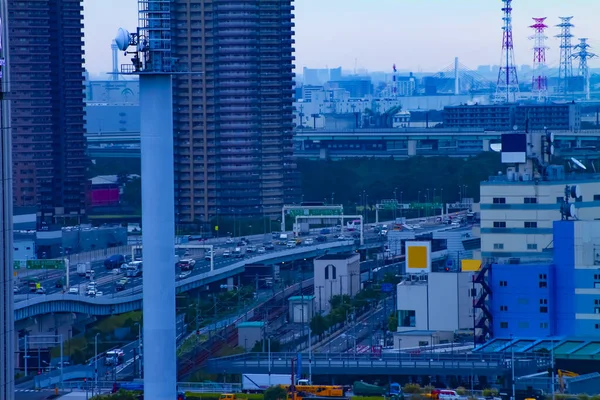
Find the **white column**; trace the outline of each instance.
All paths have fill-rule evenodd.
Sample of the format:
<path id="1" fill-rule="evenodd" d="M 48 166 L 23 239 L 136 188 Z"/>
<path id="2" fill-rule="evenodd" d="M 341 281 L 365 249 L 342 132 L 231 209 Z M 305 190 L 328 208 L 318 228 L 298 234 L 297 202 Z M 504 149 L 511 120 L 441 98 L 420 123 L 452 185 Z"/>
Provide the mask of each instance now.
<path id="1" fill-rule="evenodd" d="M 148 400 L 170 399 L 176 397 L 176 331 L 175 305 L 175 277 L 173 270 L 174 238 L 174 195 L 172 85 L 171 75 L 140 74 L 141 137 L 142 211 L 144 262 L 143 285 L 143 333 L 145 350 L 144 369 L 144 390 Z"/>

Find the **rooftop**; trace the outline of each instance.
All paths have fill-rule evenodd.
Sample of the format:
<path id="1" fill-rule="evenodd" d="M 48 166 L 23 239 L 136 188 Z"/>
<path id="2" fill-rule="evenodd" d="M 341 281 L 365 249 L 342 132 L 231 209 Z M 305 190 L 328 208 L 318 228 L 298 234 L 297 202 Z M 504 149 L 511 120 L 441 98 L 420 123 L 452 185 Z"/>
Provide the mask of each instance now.
<path id="1" fill-rule="evenodd" d="M 247 322 L 242 322 L 237 325 L 238 328 L 242 327 L 264 327 L 265 323 L 261 321 L 251 321 Z"/>
<path id="2" fill-rule="evenodd" d="M 314 295 L 309 295 L 307 296 L 293 296 L 288 299 L 288 301 L 293 301 L 291 302 L 298 301 L 312 301 L 316 298 L 315 297 Z"/>
<path id="3" fill-rule="evenodd" d="M 557 358 L 568 359 L 587 359 L 600 360 L 600 341 L 596 338 L 570 337 L 550 337 L 546 338 L 496 338 L 491 340 L 475 349 L 474 352 L 485 353 L 502 353 L 513 350 L 518 353 L 550 353 L 552 350 Z"/>

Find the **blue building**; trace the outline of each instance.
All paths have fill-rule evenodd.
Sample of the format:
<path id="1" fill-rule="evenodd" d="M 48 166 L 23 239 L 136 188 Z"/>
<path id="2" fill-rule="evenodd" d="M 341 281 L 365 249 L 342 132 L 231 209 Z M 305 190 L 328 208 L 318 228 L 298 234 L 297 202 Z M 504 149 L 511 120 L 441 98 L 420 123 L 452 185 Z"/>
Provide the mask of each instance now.
<path id="1" fill-rule="evenodd" d="M 487 293 L 487 311 L 483 312 L 492 315 L 487 323 L 494 338 L 518 337 L 522 338 L 575 337 L 592 337 L 600 335 L 600 220 L 591 221 L 554 221 L 553 228 L 554 260 L 553 264 L 515 264 L 494 264 L 489 268 L 484 289 Z"/>

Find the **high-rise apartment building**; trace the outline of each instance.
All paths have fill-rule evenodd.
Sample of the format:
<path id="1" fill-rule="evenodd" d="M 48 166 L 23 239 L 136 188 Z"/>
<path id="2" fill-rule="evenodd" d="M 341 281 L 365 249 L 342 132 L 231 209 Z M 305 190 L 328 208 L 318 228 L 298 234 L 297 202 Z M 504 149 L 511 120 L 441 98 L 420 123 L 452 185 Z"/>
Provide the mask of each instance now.
<path id="1" fill-rule="evenodd" d="M 293 53 L 293 11 L 292 0 L 175 0 L 172 13 L 173 27 L 171 49 L 180 67 L 189 73 L 174 76 L 173 90 L 175 145 L 175 198 L 176 219 L 179 224 L 207 222 L 218 216 L 280 216 L 282 206 L 299 196 L 299 182 L 293 157 Z"/>
<path id="2" fill-rule="evenodd" d="M 83 23 L 82 0 L 8 0 L 9 52 L 7 61 L 11 70 L 11 124 L 13 139 L 14 206 L 37 206 L 43 220 L 62 216 L 79 215 L 84 212 L 85 200 L 84 188 L 86 164 L 84 129 Z"/>

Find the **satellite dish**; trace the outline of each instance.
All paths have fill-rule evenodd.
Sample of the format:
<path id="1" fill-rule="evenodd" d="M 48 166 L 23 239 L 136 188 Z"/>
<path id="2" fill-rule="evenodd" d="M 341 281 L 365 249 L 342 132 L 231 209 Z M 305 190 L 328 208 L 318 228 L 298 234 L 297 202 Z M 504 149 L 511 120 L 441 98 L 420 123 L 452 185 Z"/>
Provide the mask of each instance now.
<path id="1" fill-rule="evenodd" d="M 495 152 L 501 152 L 502 150 L 502 144 L 500 143 L 494 143 L 490 144 L 490 149 Z"/>
<path id="2" fill-rule="evenodd" d="M 578 167 L 584 170 L 588 169 L 587 168 L 584 164 L 575 158 L 573 157 L 571 157 L 571 161 Z"/>
<path id="3" fill-rule="evenodd" d="M 569 216 L 573 218 L 576 218 L 577 216 L 577 211 L 575 207 L 575 204 L 571 203 L 569 209 Z"/>
<path id="4" fill-rule="evenodd" d="M 570 187 L 570 193 L 571 197 L 576 199 L 580 197 L 581 197 L 581 190 L 579 186 L 578 185 L 574 185 Z"/>
<path id="5" fill-rule="evenodd" d="M 117 45 L 118 49 L 122 51 L 126 51 L 129 46 L 130 40 L 130 34 L 127 30 L 123 28 L 119 28 L 119 29 L 116 36 L 114 40 Z"/>
<path id="6" fill-rule="evenodd" d="M 518 130 L 518 126 L 516 124 L 513 126 L 513 130 L 516 131 Z"/>

